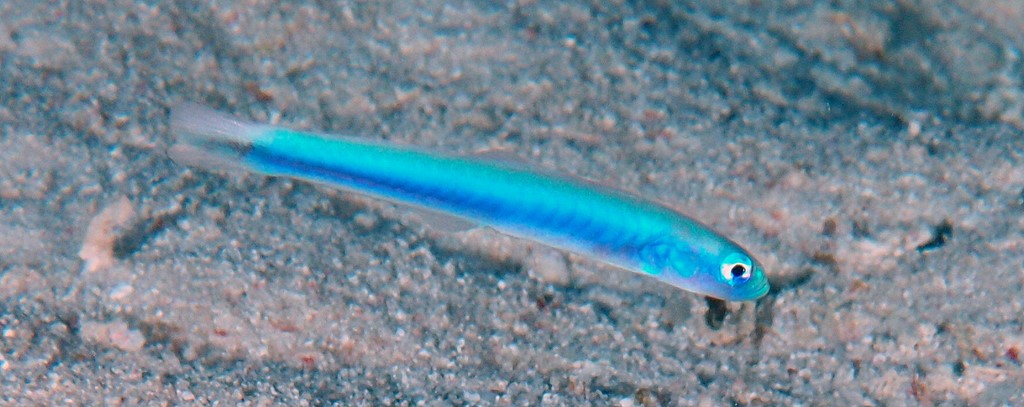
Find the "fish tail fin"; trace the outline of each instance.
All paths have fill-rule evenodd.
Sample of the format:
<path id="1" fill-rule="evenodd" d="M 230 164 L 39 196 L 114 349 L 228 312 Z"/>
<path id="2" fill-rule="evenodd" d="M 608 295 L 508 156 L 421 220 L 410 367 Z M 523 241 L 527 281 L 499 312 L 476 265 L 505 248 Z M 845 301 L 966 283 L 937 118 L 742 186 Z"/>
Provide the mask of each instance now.
<path id="1" fill-rule="evenodd" d="M 177 143 L 168 150 L 168 154 L 172 159 L 180 164 L 214 170 L 252 170 L 243 160 L 253 147 L 253 143 L 261 134 L 266 126 L 241 120 L 230 115 L 196 103 L 185 102 L 173 108 L 171 115 L 171 131 L 176 137 Z"/>

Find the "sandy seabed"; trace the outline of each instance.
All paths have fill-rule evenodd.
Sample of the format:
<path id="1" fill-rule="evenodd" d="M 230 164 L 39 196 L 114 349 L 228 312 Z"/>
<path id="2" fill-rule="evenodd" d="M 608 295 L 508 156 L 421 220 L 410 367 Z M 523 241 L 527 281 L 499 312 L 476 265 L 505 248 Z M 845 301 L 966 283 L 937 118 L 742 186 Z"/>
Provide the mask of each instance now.
<path id="1" fill-rule="evenodd" d="M 519 2 L 37 1 L 0 0 L 0 403 L 10 405 L 702 405 L 1024 405 L 1024 301 L 1024 99 L 1021 52 L 1024 5 L 1007 0 L 935 2 L 813 1 L 767 2 L 669 1 Z M 169 107 L 184 101 L 200 102 L 251 120 L 464 153 L 501 148 L 543 167 L 597 180 L 668 203 L 746 246 L 765 264 L 775 289 L 756 303 L 714 302 L 643 277 L 485 230 L 444 234 L 390 204 L 285 179 L 190 170 L 167 159 Z"/>

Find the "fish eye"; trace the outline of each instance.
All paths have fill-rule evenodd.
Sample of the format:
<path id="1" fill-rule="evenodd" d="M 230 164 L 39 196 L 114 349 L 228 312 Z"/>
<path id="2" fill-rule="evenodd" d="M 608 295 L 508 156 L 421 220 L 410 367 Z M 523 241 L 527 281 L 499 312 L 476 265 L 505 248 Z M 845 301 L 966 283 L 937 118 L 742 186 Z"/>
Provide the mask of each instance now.
<path id="1" fill-rule="evenodd" d="M 752 265 L 750 259 L 743 255 L 736 253 L 728 256 L 722 264 L 721 272 L 723 277 L 726 282 L 733 286 L 741 284 L 749 280 L 752 274 Z"/>
<path id="2" fill-rule="evenodd" d="M 740 278 L 749 273 L 749 271 L 745 265 L 739 264 L 735 264 L 731 269 L 731 273 L 734 278 Z"/>

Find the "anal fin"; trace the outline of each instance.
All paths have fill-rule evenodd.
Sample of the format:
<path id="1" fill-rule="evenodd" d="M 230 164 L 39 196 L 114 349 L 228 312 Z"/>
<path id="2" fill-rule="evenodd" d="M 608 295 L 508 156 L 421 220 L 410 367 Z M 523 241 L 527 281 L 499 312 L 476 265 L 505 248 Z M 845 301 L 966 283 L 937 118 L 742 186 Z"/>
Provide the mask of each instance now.
<path id="1" fill-rule="evenodd" d="M 447 213 L 418 206 L 401 203 L 391 202 L 397 206 L 415 215 L 426 225 L 431 229 L 438 232 L 453 234 L 479 228 L 480 224 L 471 220 Z"/>

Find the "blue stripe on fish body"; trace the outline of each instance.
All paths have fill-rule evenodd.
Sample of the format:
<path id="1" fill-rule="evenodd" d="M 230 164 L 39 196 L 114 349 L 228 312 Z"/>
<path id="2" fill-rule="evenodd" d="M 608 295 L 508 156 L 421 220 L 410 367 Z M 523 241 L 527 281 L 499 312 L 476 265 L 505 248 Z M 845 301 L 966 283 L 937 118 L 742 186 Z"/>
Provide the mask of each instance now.
<path id="1" fill-rule="evenodd" d="M 323 183 L 403 203 L 417 205 L 469 219 L 512 234 L 583 254 L 634 271 L 644 273 L 683 289 L 727 300 L 752 300 L 763 296 L 769 287 L 760 265 L 736 244 L 697 222 L 665 207 L 618 191 L 497 162 L 441 155 L 398 146 L 347 138 L 335 138 L 274 127 L 250 124 L 201 107 L 186 105 L 172 113 L 172 127 L 181 141 L 170 151 L 177 161 L 205 167 L 243 169 Z"/>

